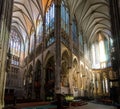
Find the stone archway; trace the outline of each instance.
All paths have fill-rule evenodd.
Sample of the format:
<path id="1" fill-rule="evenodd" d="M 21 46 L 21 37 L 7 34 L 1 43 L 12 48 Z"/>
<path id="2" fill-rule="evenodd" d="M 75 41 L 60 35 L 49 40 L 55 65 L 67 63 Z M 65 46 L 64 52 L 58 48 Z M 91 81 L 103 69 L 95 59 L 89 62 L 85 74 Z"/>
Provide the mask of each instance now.
<path id="1" fill-rule="evenodd" d="M 61 68 L 62 69 L 61 72 L 61 85 L 64 87 L 69 87 L 69 56 L 67 51 L 64 51 L 62 55 Z"/>
<path id="2" fill-rule="evenodd" d="M 41 63 L 38 59 L 36 63 L 35 71 L 34 76 L 35 74 L 34 79 L 34 83 L 35 97 L 36 99 L 40 99 L 40 95 L 41 81 Z"/>
<path id="3" fill-rule="evenodd" d="M 48 100 L 53 100 L 54 99 L 54 95 L 55 91 L 54 93 L 55 83 L 55 64 L 54 57 L 53 56 L 49 58 L 45 67 L 45 99 Z"/>
<path id="4" fill-rule="evenodd" d="M 78 85 L 78 77 L 76 76 L 78 76 L 77 72 L 78 74 L 77 69 L 77 60 L 75 58 L 73 61 L 73 70 L 74 68 L 73 77 L 73 83 L 74 87 L 76 87 L 77 89 Z"/>
<path id="5" fill-rule="evenodd" d="M 80 84 L 79 86 L 80 78 L 79 79 L 80 73 L 79 75 L 80 72 L 79 71 L 78 62 L 76 58 L 74 58 L 73 62 L 73 66 L 72 79 L 72 83 L 73 81 L 72 85 L 73 95 L 74 97 L 78 97 L 79 96 L 79 92 L 80 92 L 79 88 Z"/>
<path id="6" fill-rule="evenodd" d="M 23 76 L 23 81 L 24 91 L 24 95 L 23 93 L 25 99 L 27 95 L 27 72 L 25 68 Z"/>
<path id="7" fill-rule="evenodd" d="M 27 94 L 27 98 L 32 98 L 32 87 L 33 73 L 33 67 L 34 66 L 30 65 L 28 70 L 26 78 L 27 78 L 26 89 Z"/>

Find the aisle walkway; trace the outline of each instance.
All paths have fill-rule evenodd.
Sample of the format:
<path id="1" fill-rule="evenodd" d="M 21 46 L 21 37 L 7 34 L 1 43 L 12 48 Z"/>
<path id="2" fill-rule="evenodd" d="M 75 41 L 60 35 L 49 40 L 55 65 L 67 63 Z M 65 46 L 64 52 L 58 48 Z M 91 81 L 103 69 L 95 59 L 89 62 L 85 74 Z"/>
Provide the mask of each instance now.
<path id="1" fill-rule="evenodd" d="M 73 106 L 71 108 L 67 108 L 67 109 L 117 109 L 116 107 L 113 106 L 103 105 L 102 104 L 95 104 L 95 103 L 88 102 L 88 104 L 87 105 L 79 106 L 78 107 L 74 107 Z M 47 104 L 46 105 L 49 104 L 49 102 L 36 102 L 36 103 L 21 103 L 21 104 L 17 104 L 15 107 L 12 107 L 11 108 L 9 107 L 9 108 L 5 108 L 5 109 L 24 109 L 26 107 L 27 108 L 27 107 L 33 107 L 33 109 L 37 109 L 34 107 Z M 29 108 L 28 109 L 29 109 Z M 31 109 L 31 108 L 30 108 Z M 38 108 L 37 108 L 38 109 Z M 41 109 L 41 108 L 40 108 Z M 55 109 L 55 108 L 54 108 Z"/>
<path id="2" fill-rule="evenodd" d="M 78 107 L 74 107 L 73 109 L 118 109 L 116 107 L 112 106 L 105 105 L 92 103 L 87 103 L 89 104 Z"/>

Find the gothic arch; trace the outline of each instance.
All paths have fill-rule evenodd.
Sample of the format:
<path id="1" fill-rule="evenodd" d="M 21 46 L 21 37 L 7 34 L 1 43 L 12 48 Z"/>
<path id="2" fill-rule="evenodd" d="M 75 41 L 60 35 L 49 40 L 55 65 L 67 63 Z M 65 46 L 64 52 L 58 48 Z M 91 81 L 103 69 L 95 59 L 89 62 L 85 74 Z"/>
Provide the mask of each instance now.
<path id="1" fill-rule="evenodd" d="M 61 66 L 62 64 L 62 70 L 63 72 L 61 73 L 65 72 L 63 73 L 68 73 L 68 70 L 67 70 L 69 67 L 69 58 L 70 60 L 69 53 L 66 51 L 64 51 L 62 55 Z"/>
<path id="2" fill-rule="evenodd" d="M 61 67 L 61 78 L 62 86 L 67 87 L 69 86 L 69 70 L 70 58 L 69 54 L 67 50 L 65 50 L 62 54 Z"/>
<path id="3" fill-rule="evenodd" d="M 84 91 L 85 96 L 87 96 L 86 93 L 87 95 L 87 90 L 88 82 L 87 78 L 88 76 L 88 72 L 86 67 L 84 67 L 84 71 L 82 76 L 83 82 L 83 88 L 85 92 Z"/>
<path id="4" fill-rule="evenodd" d="M 45 55 L 44 62 L 44 66 L 46 66 L 48 61 L 51 57 L 54 57 L 54 53 L 51 51 L 49 49 Z"/>
<path id="5" fill-rule="evenodd" d="M 54 98 L 54 94 L 55 80 L 55 65 L 54 56 L 52 56 L 48 58 L 45 66 L 45 94 L 46 100 L 48 97 L 52 97 L 52 100 Z"/>
<path id="6" fill-rule="evenodd" d="M 74 58 L 73 61 L 73 68 L 77 68 L 78 62 L 76 58 Z"/>
<path id="7" fill-rule="evenodd" d="M 78 88 L 78 72 L 79 74 L 78 69 L 78 62 L 76 58 L 74 58 L 73 61 L 73 68 L 74 70 L 73 75 L 73 79 L 74 87 Z"/>
<path id="8" fill-rule="evenodd" d="M 88 70 L 90 69 L 86 69 L 86 78 L 85 79 L 86 83 L 85 81 L 86 85 L 85 83 L 86 87 L 85 88 L 86 92 L 86 96 L 91 96 L 93 92 L 93 86 L 92 75 L 90 71 Z"/>
<path id="9" fill-rule="evenodd" d="M 27 93 L 27 98 L 32 98 L 32 87 L 33 75 L 33 67 L 34 66 L 30 65 L 27 73 L 27 91 L 26 89 Z"/>
<path id="10" fill-rule="evenodd" d="M 38 99 L 40 99 L 40 95 L 41 81 L 41 64 L 40 60 L 37 60 L 36 63 L 34 75 L 34 85 L 35 93 L 35 97 Z"/>

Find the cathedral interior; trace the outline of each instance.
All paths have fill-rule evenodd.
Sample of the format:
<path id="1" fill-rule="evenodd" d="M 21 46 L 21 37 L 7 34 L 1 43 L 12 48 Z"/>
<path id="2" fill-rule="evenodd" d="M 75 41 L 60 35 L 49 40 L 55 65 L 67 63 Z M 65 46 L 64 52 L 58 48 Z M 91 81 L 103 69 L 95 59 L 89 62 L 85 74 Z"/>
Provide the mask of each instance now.
<path id="1" fill-rule="evenodd" d="M 6 100 L 7 96 L 16 96 L 18 100 L 35 100 L 46 101 L 49 99 L 54 100 L 57 93 L 58 94 L 67 95 L 71 95 L 75 98 L 91 98 L 93 99 L 103 97 L 107 97 L 111 99 L 116 103 L 120 103 L 120 53 L 119 55 L 120 49 L 120 1 L 118 0 L 52 0 L 0 0 L 0 109 L 5 105 Z"/>

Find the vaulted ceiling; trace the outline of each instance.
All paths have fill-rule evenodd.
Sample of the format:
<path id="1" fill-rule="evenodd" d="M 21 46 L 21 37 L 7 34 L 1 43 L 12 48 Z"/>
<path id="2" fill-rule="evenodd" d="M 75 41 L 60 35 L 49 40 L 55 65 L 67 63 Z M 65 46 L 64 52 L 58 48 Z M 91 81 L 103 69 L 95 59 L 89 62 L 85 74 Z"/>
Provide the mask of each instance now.
<path id="1" fill-rule="evenodd" d="M 98 33 L 100 33 L 106 36 L 111 36 L 111 28 L 110 21 L 109 8 L 109 4 L 108 0 L 64 0 L 70 11 L 70 15 L 72 16 L 76 15 L 76 16 L 78 27 L 80 31 L 85 39 L 90 42 L 94 40 Z M 12 28 L 16 29 L 23 36 L 23 40 L 26 41 L 30 36 L 31 31 L 36 29 L 36 26 L 39 20 L 44 17 L 44 15 L 45 11 L 51 2 L 53 0 L 14 0 L 14 4 L 12 22 Z"/>

